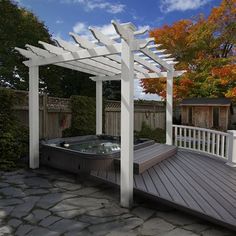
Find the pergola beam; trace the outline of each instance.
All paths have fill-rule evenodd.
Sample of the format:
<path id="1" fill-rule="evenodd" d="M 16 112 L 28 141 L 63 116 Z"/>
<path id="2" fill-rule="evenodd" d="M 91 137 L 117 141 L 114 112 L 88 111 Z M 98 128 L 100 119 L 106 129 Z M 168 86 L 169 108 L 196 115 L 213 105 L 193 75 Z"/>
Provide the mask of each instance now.
<path id="1" fill-rule="evenodd" d="M 92 28 L 90 28 L 91 31 L 96 39 L 100 42 L 105 45 L 114 44 L 115 42 L 115 41 L 111 39 L 107 36 L 102 33 L 96 29 Z M 161 71 L 161 70 L 147 61 L 136 55 L 134 55 L 134 61 L 135 61 L 144 66 L 150 70 L 154 71 L 152 72 L 160 73 Z M 120 30 L 123 32 L 125 31 Z"/>
<path id="2" fill-rule="evenodd" d="M 42 58 L 36 58 L 38 59 L 23 62 L 26 66 L 30 67 L 31 66 L 40 66 L 44 65 L 53 64 L 64 62 L 76 61 L 78 60 L 87 59 L 104 56 L 116 54 L 120 54 L 121 52 L 121 45 L 120 43 L 116 43 L 111 45 L 93 48 L 94 49 L 88 49 L 80 50 L 76 52 L 67 52 L 60 55 L 57 55 L 46 58 L 40 59 Z"/>
<path id="3" fill-rule="evenodd" d="M 82 47 L 87 49 L 91 49 L 95 47 L 96 47 L 96 45 L 88 40 L 84 37 L 79 36 L 73 33 L 70 33 L 70 35 L 74 38 L 75 42 L 76 42 Z M 110 61 L 114 61 L 120 64 L 120 69 L 121 67 L 121 60 L 120 56 L 116 55 L 112 55 L 108 56 L 105 56 L 108 58 L 112 60 Z M 134 68 L 136 72 L 143 73 L 148 73 L 148 70 L 141 67 L 142 66 L 136 65 L 135 64 Z M 105 46 L 113 43 L 116 41 L 110 40 L 110 38 L 104 35 L 103 36 L 104 40 L 100 42 L 103 43 Z M 91 31 L 95 36 L 97 31 L 96 31 L 92 28 L 90 28 Z"/>
<path id="4" fill-rule="evenodd" d="M 104 71 L 104 73 L 108 75 L 115 74 L 119 73 L 120 71 L 120 70 L 115 69 L 111 67 L 100 63 L 101 62 L 94 61 L 90 59 L 83 59 L 85 60 L 80 60 L 79 63 L 86 64 L 84 65 L 90 66 L 97 69 Z M 49 43 L 40 42 L 44 47 L 45 49 L 54 54 L 59 55 L 63 55 L 61 54 L 68 52 L 63 49 L 63 48 L 48 44 Z M 82 50 L 78 48 L 77 51 Z M 73 64 L 75 63 L 77 62 L 73 62 Z"/>
<path id="5" fill-rule="evenodd" d="M 116 70 L 116 73 L 119 73 L 121 69 L 121 67 L 119 63 L 115 62 L 104 57 L 98 57 L 96 58 L 92 58 L 91 61 L 95 61 L 95 62 L 100 64 L 101 66 L 105 65 L 106 67 L 109 66 L 112 70 Z M 71 52 L 76 52 L 74 51 L 84 49 L 76 45 L 74 45 L 65 41 L 60 39 L 56 39 L 56 41 L 60 47 L 61 46 L 64 50 Z M 95 43 L 94 46 L 95 47 L 96 47 Z M 83 62 L 83 60 L 80 61 Z"/>
<path id="6" fill-rule="evenodd" d="M 160 74 L 154 73 L 150 73 L 144 74 L 140 73 L 135 75 L 134 78 L 135 79 L 148 79 L 152 78 L 153 79 L 157 79 L 165 77 L 167 77 L 167 72 L 161 72 Z M 116 81 L 121 80 L 121 74 L 117 74 L 119 75 L 109 76 L 91 76 L 90 79 L 92 79 L 94 81 Z M 184 70 L 182 71 L 174 71 L 173 76 L 174 77 L 178 77 L 187 72 Z"/>
<path id="7" fill-rule="evenodd" d="M 168 64 L 151 51 L 146 48 L 142 49 L 140 51 L 151 59 L 153 60 L 168 70 L 170 70 L 171 67 L 168 65 L 170 64 Z"/>
<path id="8" fill-rule="evenodd" d="M 55 65 L 66 68 L 74 70 L 79 71 L 90 74 L 99 75 L 106 75 L 107 72 L 99 69 L 94 68 L 94 67 L 83 64 L 79 62 L 73 61 L 72 62 L 62 63 L 53 64 Z M 33 56 L 38 56 L 44 58 L 52 55 L 53 54 L 47 51 L 48 50 L 43 49 L 27 44 L 26 43 L 26 48 L 30 50 L 36 55 Z"/>

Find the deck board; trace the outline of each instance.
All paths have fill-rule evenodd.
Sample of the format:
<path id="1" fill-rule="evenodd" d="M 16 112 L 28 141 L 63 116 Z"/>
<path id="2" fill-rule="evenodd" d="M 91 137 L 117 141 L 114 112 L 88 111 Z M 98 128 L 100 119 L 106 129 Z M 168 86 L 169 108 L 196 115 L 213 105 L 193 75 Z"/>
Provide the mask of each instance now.
<path id="1" fill-rule="evenodd" d="M 184 170 L 188 172 L 190 176 L 197 180 L 197 181 L 205 193 L 206 195 L 206 201 L 207 201 L 214 206 L 215 209 L 221 217 L 221 218 L 226 220 L 229 222 L 235 222 L 236 219 L 232 216 L 233 211 L 231 211 L 231 206 L 229 206 L 229 205 L 226 199 L 225 199 L 206 182 L 206 179 L 202 179 L 198 174 L 198 172 L 196 169 L 192 168 L 189 164 L 182 160 L 182 158 L 179 158 L 177 161 L 181 163 L 183 167 Z"/>
<path id="2" fill-rule="evenodd" d="M 177 165 L 173 165 L 175 164 L 171 162 L 173 161 L 168 161 L 168 166 L 178 179 L 180 180 L 183 185 L 185 189 L 185 191 L 187 191 L 191 194 L 192 198 L 196 201 L 201 209 L 202 213 L 203 211 L 204 213 L 209 212 L 216 217 L 220 217 L 219 216 L 212 206 L 204 199 L 199 191 L 194 188 L 194 180 L 189 176 L 183 173 L 183 170 Z M 189 183 L 190 182 L 192 183 Z"/>
<path id="3" fill-rule="evenodd" d="M 207 182 L 216 190 L 220 193 L 222 192 L 222 195 L 231 202 L 235 205 L 236 203 L 236 190 L 235 192 L 236 186 L 230 183 L 230 186 L 228 186 L 228 181 L 222 178 L 218 178 L 218 175 L 212 171 L 206 168 L 206 166 L 199 162 L 196 162 L 196 160 L 190 159 L 189 159 L 186 161 L 199 171 L 199 175 L 206 179 Z M 185 158 L 187 157 L 182 157 Z"/>
<path id="4" fill-rule="evenodd" d="M 134 174 L 138 174 L 142 173 L 154 165 L 166 159 L 167 159 L 177 153 L 177 149 L 175 146 L 163 144 L 155 143 L 150 144 L 152 145 L 135 150 L 134 151 Z M 115 157 L 117 158 L 114 158 L 116 164 L 120 166 L 120 157 Z"/>
<path id="5" fill-rule="evenodd" d="M 139 193 L 143 193 L 148 196 L 157 200 L 163 200 L 176 208 L 184 210 L 208 220 L 221 224 L 234 230 L 236 230 L 236 170 L 227 166 L 222 162 L 213 159 L 207 156 L 183 150 L 179 150 L 174 156 L 164 160 L 145 171 L 143 173 L 134 175 L 134 190 Z M 119 185 L 120 179 L 120 173 L 118 169 L 107 171 L 93 171 L 91 175 L 104 181 L 107 182 Z M 145 155 L 145 150 L 142 150 L 143 157 Z"/>

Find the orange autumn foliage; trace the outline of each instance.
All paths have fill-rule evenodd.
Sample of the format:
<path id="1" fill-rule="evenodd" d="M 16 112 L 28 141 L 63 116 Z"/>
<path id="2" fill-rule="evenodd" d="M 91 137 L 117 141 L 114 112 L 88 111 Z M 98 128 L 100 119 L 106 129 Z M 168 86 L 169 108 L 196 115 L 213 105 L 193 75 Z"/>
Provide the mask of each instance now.
<path id="1" fill-rule="evenodd" d="M 181 20 L 171 25 L 173 26 L 164 25 L 163 27 L 155 29 L 151 31 L 150 32 L 150 37 L 154 37 L 157 43 L 162 43 L 167 51 L 167 53 L 171 52 L 172 54 L 176 59 L 181 61 L 181 63 L 185 64 L 186 58 L 187 56 L 188 58 L 188 53 L 189 51 L 187 46 L 188 44 L 187 40 L 189 35 L 189 31 L 193 23 L 189 20 Z"/>
<path id="2" fill-rule="evenodd" d="M 141 84 L 144 90 L 149 91 L 149 93 L 153 93 L 158 94 L 164 99 L 166 98 L 166 78 L 161 78 L 157 79 L 153 78 L 154 79 L 145 79 L 141 80 Z M 180 100 L 183 97 L 189 96 L 190 94 L 191 89 L 193 86 L 193 81 L 191 81 L 187 76 L 183 76 L 178 80 L 174 80 L 173 96 L 176 101 Z"/>
<path id="3" fill-rule="evenodd" d="M 212 74 L 214 77 L 218 77 L 221 81 L 221 84 L 224 85 L 228 84 L 229 83 L 236 82 L 236 64 L 231 64 L 233 65 L 227 65 L 217 68 L 213 68 L 212 70 Z"/>
<path id="4" fill-rule="evenodd" d="M 213 8 L 209 16 L 200 15 L 192 20 L 181 20 L 176 22 L 171 25 L 165 25 L 159 28 L 154 29 L 150 31 L 150 36 L 155 38 L 156 43 L 161 44 L 167 49 L 167 53 L 171 53 L 179 62 L 174 69 L 181 70 L 188 70 L 181 78 L 175 78 L 173 91 L 175 100 L 179 100 L 186 97 L 229 97 L 236 101 L 236 65 L 235 61 L 236 51 L 236 0 L 222 0 L 221 4 L 217 7 Z M 166 95 L 166 80 L 162 78 L 160 79 L 147 79 L 140 81 L 145 93 L 156 93 L 165 99 Z"/>

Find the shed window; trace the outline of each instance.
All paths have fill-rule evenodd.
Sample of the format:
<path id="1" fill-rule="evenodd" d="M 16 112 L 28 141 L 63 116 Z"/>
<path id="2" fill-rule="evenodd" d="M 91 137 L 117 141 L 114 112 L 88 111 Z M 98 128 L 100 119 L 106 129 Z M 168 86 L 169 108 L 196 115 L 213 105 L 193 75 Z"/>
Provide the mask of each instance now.
<path id="1" fill-rule="evenodd" d="M 188 123 L 191 124 L 192 124 L 192 107 L 189 107 L 188 112 Z"/>
<path id="2" fill-rule="evenodd" d="M 213 127 L 219 127 L 219 107 L 213 107 Z"/>

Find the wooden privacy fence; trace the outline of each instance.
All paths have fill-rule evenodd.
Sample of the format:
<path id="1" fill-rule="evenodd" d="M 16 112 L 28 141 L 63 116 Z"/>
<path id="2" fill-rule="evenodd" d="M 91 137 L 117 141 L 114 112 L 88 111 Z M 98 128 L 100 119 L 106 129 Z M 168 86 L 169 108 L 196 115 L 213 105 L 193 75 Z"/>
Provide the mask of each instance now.
<path id="1" fill-rule="evenodd" d="M 156 128 L 160 128 L 165 129 L 165 117 L 166 115 L 165 110 L 165 106 L 163 102 L 145 101 L 146 102 L 135 101 L 134 104 L 134 130 L 139 131 L 141 130 L 142 123 L 144 122 L 149 126 L 154 129 Z M 121 109 L 119 101 L 108 101 L 107 103 L 106 101 L 105 114 L 105 133 L 109 135 L 120 135 L 120 113 Z"/>
<path id="2" fill-rule="evenodd" d="M 44 138 L 48 139 L 52 138 L 61 137 L 63 130 L 70 127 L 71 123 L 71 115 L 70 99 L 62 98 L 50 97 L 45 94 L 41 94 L 39 97 L 39 107 L 40 111 L 39 115 L 40 127 L 39 129 L 40 133 L 40 138 Z M 152 128 L 160 128 L 165 129 L 165 106 L 163 102 L 145 101 L 146 102 L 134 101 L 134 130 L 139 131 L 141 128 L 142 122 L 144 122 Z M 108 101 L 106 102 L 104 118 L 105 117 L 104 123 L 105 127 L 104 133 L 110 135 L 120 135 L 120 101 Z M 19 91 L 15 90 L 15 95 L 20 98 L 21 103 L 14 107 L 14 111 L 16 116 L 21 122 L 23 124 L 27 126 L 29 125 L 28 102 L 28 91 Z"/>
<path id="3" fill-rule="evenodd" d="M 71 118 L 70 99 L 51 97 L 44 94 L 39 96 L 39 123 L 40 121 L 39 128 L 40 138 L 54 138 L 62 136 L 62 131 L 66 128 L 70 127 L 71 123 Z M 28 126 L 29 124 L 28 98 L 28 92 L 24 91 L 15 91 L 16 96 L 21 97 L 20 101 L 22 102 L 13 108 L 16 116 L 24 125 Z"/>

